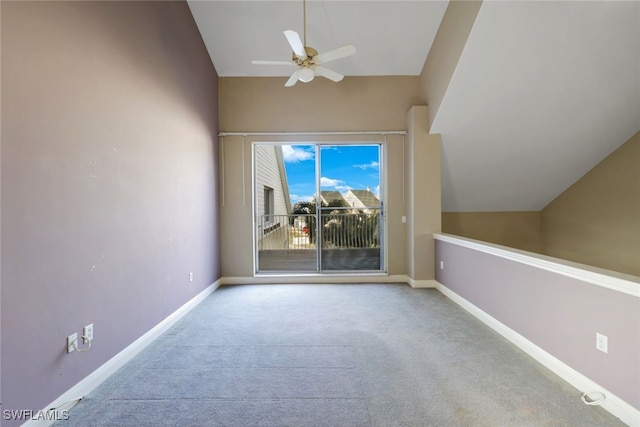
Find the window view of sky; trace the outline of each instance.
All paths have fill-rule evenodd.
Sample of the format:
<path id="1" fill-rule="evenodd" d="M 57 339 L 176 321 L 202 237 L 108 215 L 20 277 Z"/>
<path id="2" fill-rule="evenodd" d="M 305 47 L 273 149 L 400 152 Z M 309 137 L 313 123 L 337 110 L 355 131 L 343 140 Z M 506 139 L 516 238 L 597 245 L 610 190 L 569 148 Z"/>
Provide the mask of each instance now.
<path id="1" fill-rule="evenodd" d="M 380 187 L 379 160 L 379 147 L 375 145 L 333 145 L 321 147 L 321 191 L 338 191 L 344 194 L 350 189 L 359 190 L 370 189 L 372 193 L 378 196 Z M 312 199 L 315 193 L 315 147 L 311 145 L 301 145 L 286 145 L 282 147 L 290 195 L 290 199 L 292 204 L 302 201 L 308 201 Z"/>

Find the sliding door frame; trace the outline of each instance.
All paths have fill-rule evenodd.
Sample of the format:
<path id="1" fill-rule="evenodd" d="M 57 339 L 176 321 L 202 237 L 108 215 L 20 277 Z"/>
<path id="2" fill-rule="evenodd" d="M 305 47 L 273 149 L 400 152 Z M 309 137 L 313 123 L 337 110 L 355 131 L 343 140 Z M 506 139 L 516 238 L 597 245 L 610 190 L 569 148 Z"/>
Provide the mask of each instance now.
<path id="1" fill-rule="evenodd" d="M 365 137 L 355 138 L 345 135 L 340 138 L 318 138 L 309 136 L 297 138 L 295 142 L 286 137 L 275 141 L 252 141 L 252 148 L 251 152 L 252 160 L 252 213 L 253 223 L 252 227 L 253 243 L 253 254 L 254 276 L 295 275 L 320 275 L 387 274 L 388 253 L 387 248 L 388 235 L 387 216 L 385 202 L 387 195 L 386 189 L 387 185 L 386 154 L 387 148 L 386 137 L 379 138 Z M 258 220 L 257 191 L 257 170 L 256 147 L 260 145 L 305 145 L 314 147 L 315 159 L 315 179 L 316 205 L 315 213 L 316 217 L 315 225 L 316 229 L 316 270 L 260 270 L 257 226 Z M 375 270 L 326 270 L 322 268 L 322 208 L 322 197 L 317 197 L 321 194 L 322 162 L 322 146 L 339 146 L 341 145 L 348 146 L 377 146 L 379 167 L 378 176 L 380 188 L 380 206 L 378 216 L 379 230 L 378 234 L 380 250 L 379 260 L 380 268 Z"/>

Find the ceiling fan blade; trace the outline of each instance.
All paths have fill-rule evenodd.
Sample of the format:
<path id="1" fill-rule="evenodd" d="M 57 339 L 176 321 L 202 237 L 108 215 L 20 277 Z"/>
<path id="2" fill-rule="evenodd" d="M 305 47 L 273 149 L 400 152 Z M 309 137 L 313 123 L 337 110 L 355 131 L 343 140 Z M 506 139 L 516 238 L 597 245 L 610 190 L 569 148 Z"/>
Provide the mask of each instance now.
<path id="1" fill-rule="evenodd" d="M 285 84 L 285 87 L 290 87 L 294 85 L 295 85 L 298 80 L 298 70 L 296 70 L 290 77 Z"/>
<path id="2" fill-rule="evenodd" d="M 285 30 L 284 34 L 288 41 L 295 55 L 302 59 L 307 59 L 307 55 L 303 44 L 297 32 L 290 30 Z"/>
<path id="3" fill-rule="evenodd" d="M 252 60 L 251 63 L 257 65 L 296 65 L 296 64 L 290 61 L 279 61 L 259 60 Z"/>
<path id="4" fill-rule="evenodd" d="M 356 48 L 352 45 L 348 45 L 325 53 L 319 54 L 314 57 L 314 62 L 317 64 L 322 64 L 339 59 L 353 55 L 356 53 Z"/>
<path id="5" fill-rule="evenodd" d="M 324 77 L 335 82 L 337 82 L 341 81 L 344 77 L 344 76 L 334 71 L 324 67 L 320 66 L 319 66 L 314 67 L 315 74 Z"/>

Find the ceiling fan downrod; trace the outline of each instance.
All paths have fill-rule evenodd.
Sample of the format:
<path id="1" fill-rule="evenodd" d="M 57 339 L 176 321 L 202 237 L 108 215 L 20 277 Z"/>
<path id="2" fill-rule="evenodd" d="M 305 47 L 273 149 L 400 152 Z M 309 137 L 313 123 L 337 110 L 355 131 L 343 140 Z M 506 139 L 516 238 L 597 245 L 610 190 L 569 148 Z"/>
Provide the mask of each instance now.
<path id="1" fill-rule="evenodd" d="M 303 0 L 303 42 L 305 48 L 307 46 L 306 31 L 306 0 Z"/>

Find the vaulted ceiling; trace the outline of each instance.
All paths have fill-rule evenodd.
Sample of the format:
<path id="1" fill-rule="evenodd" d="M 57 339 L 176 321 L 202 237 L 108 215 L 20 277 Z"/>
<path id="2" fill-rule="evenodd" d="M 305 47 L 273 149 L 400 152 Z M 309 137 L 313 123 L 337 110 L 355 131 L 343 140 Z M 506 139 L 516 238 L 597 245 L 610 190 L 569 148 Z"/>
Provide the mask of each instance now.
<path id="1" fill-rule="evenodd" d="M 448 1 L 362 1 L 308 0 L 306 5 L 307 27 L 307 44 L 322 53 L 349 44 L 356 46 L 358 55 L 331 63 L 332 69 L 349 76 L 388 75 L 419 75 L 447 6 Z M 291 61 L 291 50 L 283 34 L 283 30 L 295 30 L 303 37 L 303 0 L 264 1 L 190 1 L 189 6 L 220 76 L 290 76 L 292 68 L 285 66 L 263 66 L 250 64 L 253 59 Z"/>
<path id="2" fill-rule="evenodd" d="M 443 211 L 512 211 L 541 209 L 640 129 L 640 1 L 527 1 L 483 1 L 430 131 L 442 135 Z M 449 1 L 425 0 L 403 1 L 370 1 L 310 0 L 307 4 L 307 44 L 322 52 L 349 44 L 357 45 L 358 55 L 331 63 L 331 68 L 348 76 L 389 75 L 420 75 Z M 292 69 L 286 66 L 258 66 L 250 64 L 251 59 L 290 60 L 291 52 L 281 30 L 292 29 L 302 34 L 302 9 L 299 1 L 190 1 L 189 5 L 220 76 L 288 76 Z"/>

